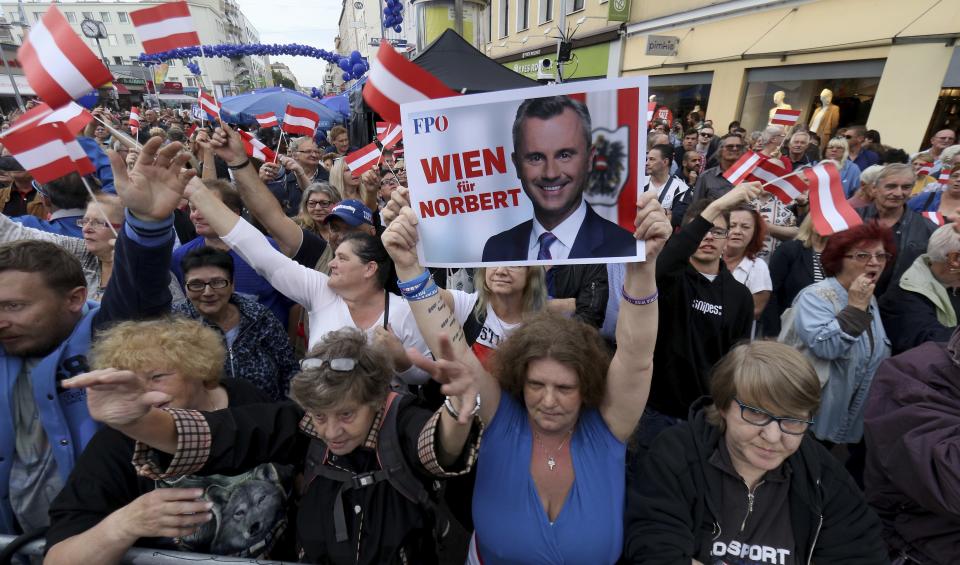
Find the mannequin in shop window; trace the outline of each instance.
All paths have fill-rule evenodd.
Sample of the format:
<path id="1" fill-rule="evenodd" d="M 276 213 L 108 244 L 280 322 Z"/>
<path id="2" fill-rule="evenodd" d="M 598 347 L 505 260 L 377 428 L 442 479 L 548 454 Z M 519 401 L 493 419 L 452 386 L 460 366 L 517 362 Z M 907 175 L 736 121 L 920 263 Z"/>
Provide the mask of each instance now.
<path id="1" fill-rule="evenodd" d="M 781 109 L 791 110 L 793 107 L 785 102 L 785 91 L 778 91 L 774 93 L 773 98 L 774 106 L 769 111 L 768 125 L 772 125 L 772 121 L 777 110 L 783 110 Z"/>
<path id="2" fill-rule="evenodd" d="M 820 146 L 825 147 L 838 126 L 840 110 L 838 106 L 832 103 L 833 97 L 833 92 L 828 89 L 822 89 L 820 96 L 821 106 L 815 111 L 809 125 L 809 130 L 817 135 L 820 140 Z"/>

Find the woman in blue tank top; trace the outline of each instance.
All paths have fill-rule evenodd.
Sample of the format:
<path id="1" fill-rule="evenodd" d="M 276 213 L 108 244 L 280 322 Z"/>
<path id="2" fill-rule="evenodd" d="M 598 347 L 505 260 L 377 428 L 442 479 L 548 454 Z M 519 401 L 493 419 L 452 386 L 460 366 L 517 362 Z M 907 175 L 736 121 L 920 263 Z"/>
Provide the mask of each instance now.
<path id="1" fill-rule="evenodd" d="M 601 564 L 615 562 L 621 553 L 624 497 L 625 443 L 642 414 L 649 392 L 658 315 L 656 301 L 655 260 L 670 232 L 670 224 L 655 198 L 645 193 L 638 202 L 636 237 L 646 240 L 646 262 L 628 264 L 617 328 L 618 353 L 610 361 L 602 340 L 594 329 L 556 314 L 541 314 L 526 322 L 496 351 L 495 377 L 477 367 L 478 408 L 485 430 L 481 445 L 473 501 L 475 532 L 468 561 L 485 565 L 533 563 Z M 480 366 L 466 345 L 455 319 L 449 295 L 427 283 L 408 299 L 419 327 L 431 350 L 449 359 L 451 346 L 460 363 Z M 416 259 L 416 218 L 401 188 L 383 213 L 390 224 L 382 239 L 394 261 L 402 289 L 425 272 Z M 475 408 L 450 402 L 447 408 L 457 412 Z"/>

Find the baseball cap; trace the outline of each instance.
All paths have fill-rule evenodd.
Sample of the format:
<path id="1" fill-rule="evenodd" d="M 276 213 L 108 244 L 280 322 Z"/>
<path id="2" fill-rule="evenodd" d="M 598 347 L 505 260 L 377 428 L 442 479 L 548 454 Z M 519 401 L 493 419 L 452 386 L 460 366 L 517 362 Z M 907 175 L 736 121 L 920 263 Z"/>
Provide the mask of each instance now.
<path id="1" fill-rule="evenodd" d="M 0 170 L 5 171 L 25 171 L 24 167 L 13 157 L 8 155 L 0 157 Z"/>
<path id="2" fill-rule="evenodd" d="M 347 199 L 339 202 L 330 212 L 324 222 L 329 222 L 332 217 L 336 217 L 341 219 L 352 227 L 357 227 L 364 223 L 373 226 L 373 215 L 371 211 L 368 207 L 358 200 L 352 199 Z"/>

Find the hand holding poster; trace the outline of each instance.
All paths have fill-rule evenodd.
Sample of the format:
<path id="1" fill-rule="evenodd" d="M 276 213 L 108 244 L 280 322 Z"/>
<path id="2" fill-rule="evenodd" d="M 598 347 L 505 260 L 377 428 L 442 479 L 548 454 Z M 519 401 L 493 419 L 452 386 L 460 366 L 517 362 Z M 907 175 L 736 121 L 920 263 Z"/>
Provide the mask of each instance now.
<path id="1" fill-rule="evenodd" d="M 432 266 L 539 265 L 643 261 L 645 247 L 632 236 L 638 188 L 645 185 L 642 166 L 645 145 L 647 77 L 634 77 L 504 91 L 403 104 L 401 108 L 411 204 L 419 219 L 420 243 L 418 248 L 421 264 Z"/>

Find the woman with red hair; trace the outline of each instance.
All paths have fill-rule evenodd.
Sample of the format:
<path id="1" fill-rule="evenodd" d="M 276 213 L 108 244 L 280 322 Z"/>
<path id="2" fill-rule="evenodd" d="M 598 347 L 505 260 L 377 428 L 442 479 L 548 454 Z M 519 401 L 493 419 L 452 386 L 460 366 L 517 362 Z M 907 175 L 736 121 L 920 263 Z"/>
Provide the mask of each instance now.
<path id="1" fill-rule="evenodd" d="M 764 248 L 766 232 L 765 223 L 757 210 L 748 205 L 731 210 L 727 242 L 722 254 L 727 268 L 733 275 L 735 279 L 747 287 L 753 296 L 754 306 L 754 320 L 758 319 L 769 299 L 773 288 L 768 266 L 765 261 L 757 258 L 757 253 Z"/>
<path id="2" fill-rule="evenodd" d="M 883 360 L 890 356 L 891 348 L 882 324 L 874 291 L 881 274 L 894 257 L 895 246 L 891 230 L 873 221 L 830 236 L 821 256 L 822 267 L 826 278 L 803 289 L 794 301 L 794 330 L 804 352 L 811 359 L 820 377 L 823 388 L 821 405 L 811 429 L 817 438 L 828 443 L 857 444 L 862 441 L 865 402 L 877 368 Z"/>

